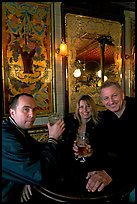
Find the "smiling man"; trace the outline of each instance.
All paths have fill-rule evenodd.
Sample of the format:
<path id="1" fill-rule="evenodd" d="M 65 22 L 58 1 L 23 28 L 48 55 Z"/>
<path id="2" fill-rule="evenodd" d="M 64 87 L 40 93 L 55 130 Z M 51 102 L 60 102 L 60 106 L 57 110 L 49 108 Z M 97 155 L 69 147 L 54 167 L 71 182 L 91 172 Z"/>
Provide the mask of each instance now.
<path id="1" fill-rule="evenodd" d="M 124 92 L 121 88 L 119 84 L 117 83 L 111 82 L 107 82 L 103 84 L 101 88 L 100 95 L 103 105 L 109 110 L 113 112 L 119 117 L 121 116 L 124 111 L 124 110 L 126 106 L 126 102 Z"/>
<path id="2" fill-rule="evenodd" d="M 136 119 L 135 121 L 136 115 L 136 99 L 132 97 L 125 96 L 124 92 L 121 87 L 117 82 L 111 82 L 107 81 L 102 84 L 100 91 L 100 95 L 102 103 L 105 106 L 106 110 L 101 112 L 101 116 L 102 120 L 100 128 L 101 128 L 100 134 L 98 135 L 99 139 L 100 151 L 105 154 L 107 159 L 106 165 L 104 169 L 108 175 L 106 178 L 109 176 L 113 179 L 111 185 L 113 185 L 120 189 L 127 186 L 135 186 L 136 174 L 136 169 L 135 165 L 136 157 L 136 150 L 135 141 L 137 129 L 136 128 Z M 87 190 L 90 191 L 102 190 L 105 186 L 103 181 L 105 177 L 103 171 L 99 171 L 95 173 L 97 174 L 93 174 L 93 172 L 89 172 L 87 187 Z"/>

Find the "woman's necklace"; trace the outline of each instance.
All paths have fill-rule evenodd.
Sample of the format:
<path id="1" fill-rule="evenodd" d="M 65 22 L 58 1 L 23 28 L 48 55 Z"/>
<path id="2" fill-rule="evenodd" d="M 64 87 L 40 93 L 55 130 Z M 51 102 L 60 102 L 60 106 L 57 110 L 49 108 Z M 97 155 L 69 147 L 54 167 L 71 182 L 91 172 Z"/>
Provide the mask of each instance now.
<path id="1" fill-rule="evenodd" d="M 83 120 L 81 124 L 78 129 L 78 132 L 86 132 L 86 126 L 87 122 L 88 122 L 92 119 L 90 118 L 86 119 L 88 120 Z"/>
<path id="2" fill-rule="evenodd" d="M 86 122 L 85 124 L 81 124 L 78 129 L 79 134 L 81 132 L 86 132 Z"/>

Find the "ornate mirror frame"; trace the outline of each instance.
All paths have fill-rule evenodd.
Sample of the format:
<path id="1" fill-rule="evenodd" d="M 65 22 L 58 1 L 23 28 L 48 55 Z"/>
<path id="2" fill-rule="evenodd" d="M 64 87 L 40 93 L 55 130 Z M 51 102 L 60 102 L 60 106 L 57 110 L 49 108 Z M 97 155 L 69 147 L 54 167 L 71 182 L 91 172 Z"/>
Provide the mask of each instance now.
<path id="1" fill-rule="evenodd" d="M 95 52 L 95 46 L 100 52 L 100 62 L 96 61 L 96 72 L 103 68 L 104 75 L 107 74 L 107 78 L 111 80 L 117 81 L 122 85 L 122 44 L 121 40 L 122 36 L 122 25 L 120 22 L 98 18 L 87 16 L 68 13 L 65 16 L 65 24 L 66 38 L 68 46 L 68 71 L 67 75 L 68 79 L 68 87 L 69 109 L 70 113 L 75 111 L 76 100 L 80 95 L 85 94 L 90 94 L 94 99 L 99 109 L 103 109 L 99 99 L 98 91 L 100 84 L 100 78 L 95 76 L 90 76 L 92 69 L 91 70 L 85 65 L 90 63 L 83 58 L 80 58 L 82 52 L 86 52 L 90 47 L 94 47 L 92 53 Z M 110 43 L 105 43 L 104 50 L 104 62 L 107 56 L 105 56 L 105 51 L 107 48 L 109 46 L 109 52 L 111 52 L 111 63 L 108 64 L 108 66 L 104 63 L 102 67 L 101 47 L 100 38 L 101 40 L 105 37 L 109 38 L 106 40 L 108 41 L 111 40 L 111 45 L 106 45 Z M 74 71 L 79 67 L 82 73 L 81 77 L 77 77 L 79 78 L 74 77 Z M 93 63 L 89 66 L 94 66 Z M 85 70 L 85 75 L 84 73 Z"/>

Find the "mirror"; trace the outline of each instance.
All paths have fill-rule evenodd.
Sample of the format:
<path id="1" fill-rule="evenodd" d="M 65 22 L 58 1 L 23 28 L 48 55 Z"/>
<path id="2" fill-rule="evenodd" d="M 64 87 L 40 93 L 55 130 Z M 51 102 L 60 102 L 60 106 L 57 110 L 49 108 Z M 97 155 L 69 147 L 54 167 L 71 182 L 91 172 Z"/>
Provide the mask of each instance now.
<path id="1" fill-rule="evenodd" d="M 65 16 L 66 23 L 65 30 L 66 39 L 68 46 L 68 68 L 67 77 L 68 87 L 69 109 L 70 113 L 75 111 L 75 107 L 77 98 L 82 94 L 90 94 L 93 98 L 97 104 L 98 108 L 103 108 L 100 102 L 98 92 L 99 87 L 103 81 L 108 80 L 117 80 L 121 85 L 122 81 L 122 48 L 121 44 L 122 30 L 122 26 L 119 22 L 115 21 L 79 15 L 67 13 Z"/>

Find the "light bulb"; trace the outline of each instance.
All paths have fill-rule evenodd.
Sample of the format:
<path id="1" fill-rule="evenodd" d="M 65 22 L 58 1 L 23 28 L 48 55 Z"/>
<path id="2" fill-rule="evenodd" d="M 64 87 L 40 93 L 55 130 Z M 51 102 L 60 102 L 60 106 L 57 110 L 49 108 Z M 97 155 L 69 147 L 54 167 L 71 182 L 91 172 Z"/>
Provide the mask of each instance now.
<path id="1" fill-rule="evenodd" d="M 60 51 L 59 54 L 61 54 L 63 56 L 67 56 L 67 45 L 63 40 L 61 44 L 60 45 L 60 49 L 59 47 Z"/>
<path id="2" fill-rule="evenodd" d="M 73 72 L 74 77 L 78 78 L 79 77 L 81 76 L 81 71 L 78 67 L 78 69 L 75 69 L 74 74 Z"/>

